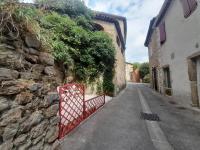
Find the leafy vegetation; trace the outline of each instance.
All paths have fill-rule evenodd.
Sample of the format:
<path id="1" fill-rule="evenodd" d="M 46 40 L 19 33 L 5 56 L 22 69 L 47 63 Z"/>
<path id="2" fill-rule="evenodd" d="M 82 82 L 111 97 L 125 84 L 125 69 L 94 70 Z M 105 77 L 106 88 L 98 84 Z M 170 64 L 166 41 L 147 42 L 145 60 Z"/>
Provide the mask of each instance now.
<path id="1" fill-rule="evenodd" d="M 142 63 L 139 68 L 139 71 L 141 79 L 144 79 L 145 76 L 149 74 L 149 63 Z"/>
<path id="2" fill-rule="evenodd" d="M 6 16 L 4 22 L 5 26 L 0 30 L 4 32 L 9 23 L 9 29 L 7 29 L 7 32 L 18 33 L 19 35 L 27 32 L 31 32 L 37 35 L 43 44 L 43 50 L 51 52 L 56 60 L 64 64 L 67 74 L 73 74 L 74 78 L 76 82 L 86 83 L 91 84 L 89 83 L 96 82 L 102 75 L 103 79 L 102 83 L 98 83 L 98 85 L 103 87 L 97 87 L 107 93 L 111 94 L 114 90 L 114 86 L 112 82 L 114 74 L 115 50 L 113 46 L 112 41 L 106 33 L 99 31 L 94 31 L 93 23 L 90 18 L 91 14 L 89 9 L 85 6 L 83 2 L 79 0 L 66 0 L 58 1 L 62 3 L 57 4 L 57 1 L 52 0 L 38 0 L 37 2 L 41 4 L 50 4 L 47 6 L 51 8 L 51 4 L 56 4 L 56 12 L 52 10 L 50 12 L 49 10 L 37 9 L 33 7 L 22 6 L 18 4 L 5 3 L 1 3 L 1 12 L 6 12 L 11 18 L 6 22 Z M 62 10 L 62 13 L 59 11 Z"/>
<path id="3" fill-rule="evenodd" d="M 133 64 L 133 70 L 139 69 L 140 65 L 140 63 L 136 62 L 134 63 Z"/>
<path id="4" fill-rule="evenodd" d="M 35 3 L 40 5 L 44 7 L 46 9 L 53 9 L 53 10 L 63 14 L 66 14 L 72 18 L 75 18 L 79 16 L 84 16 L 88 19 L 91 19 L 92 13 L 92 11 L 86 7 L 83 1 L 79 0 L 58 0 L 60 1 L 56 0 L 35 0 Z"/>
<path id="5" fill-rule="evenodd" d="M 145 76 L 143 79 L 143 82 L 146 83 L 150 83 L 150 74 L 148 74 L 146 75 Z"/>

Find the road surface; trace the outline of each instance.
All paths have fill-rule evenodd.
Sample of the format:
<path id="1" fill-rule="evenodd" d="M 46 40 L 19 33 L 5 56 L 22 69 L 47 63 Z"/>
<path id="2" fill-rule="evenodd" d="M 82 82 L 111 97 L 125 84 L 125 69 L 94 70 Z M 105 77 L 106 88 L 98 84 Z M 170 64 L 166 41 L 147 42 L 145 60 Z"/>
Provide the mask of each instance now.
<path id="1" fill-rule="evenodd" d="M 172 150 L 196 150 L 200 149 L 200 113 L 180 106 L 172 101 L 170 98 L 164 97 L 153 91 L 153 90 L 142 84 L 128 84 L 126 89 L 118 96 L 104 106 L 104 107 L 65 137 L 61 144 L 61 149 L 64 150 Z M 160 121 L 149 121 L 141 119 L 141 112 L 154 113 L 160 117 Z"/>

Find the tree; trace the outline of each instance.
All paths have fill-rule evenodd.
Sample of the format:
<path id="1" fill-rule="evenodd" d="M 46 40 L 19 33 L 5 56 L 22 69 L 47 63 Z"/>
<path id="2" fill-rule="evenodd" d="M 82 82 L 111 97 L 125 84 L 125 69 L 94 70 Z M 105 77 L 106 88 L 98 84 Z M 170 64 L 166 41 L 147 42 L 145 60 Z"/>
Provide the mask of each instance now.
<path id="1" fill-rule="evenodd" d="M 140 63 L 139 62 L 135 62 L 134 64 L 133 62 L 133 70 L 139 69 L 140 65 Z"/>
<path id="2" fill-rule="evenodd" d="M 141 79 L 145 79 L 144 78 L 148 73 L 149 75 L 149 63 L 145 62 L 147 63 L 142 63 L 139 68 L 139 71 Z"/>
<path id="3" fill-rule="evenodd" d="M 35 3 L 40 5 L 44 7 L 45 8 L 49 8 L 53 9 L 58 12 L 64 14 L 66 14 L 72 18 L 75 18 L 79 16 L 85 16 L 87 18 L 91 18 L 92 15 L 92 11 L 89 9 L 87 7 L 83 1 L 79 0 L 35 0 Z"/>

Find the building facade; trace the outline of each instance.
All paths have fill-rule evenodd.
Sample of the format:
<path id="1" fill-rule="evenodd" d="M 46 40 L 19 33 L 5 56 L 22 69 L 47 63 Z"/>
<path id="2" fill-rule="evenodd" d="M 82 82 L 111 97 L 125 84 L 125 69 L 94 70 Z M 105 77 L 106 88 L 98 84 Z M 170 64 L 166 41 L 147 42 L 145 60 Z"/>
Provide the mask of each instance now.
<path id="1" fill-rule="evenodd" d="M 140 83 L 140 78 L 139 69 L 137 68 L 138 69 L 134 69 L 133 64 L 126 62 L 126 81 L 129 82 Z"/>
<path id="2" fill-rule="evenodd" d="M 125 50 L 127 31 L 127 22 L 125 17 L 109 14 L 101 12 L 95 12 L 95 16 L 94 21 L 101 29 L 103 31 L 109 34 L 113 41 L 113 45 L 115 46 L 116 53 L 115 60 L 116 58 L 115 67 L 115 75 L 113 81 L 113 82 L 115 86 L 115 90 L 114 95 L 117 95 L 126 85 L 126 78 L 125 59 Z"/>
<path id="3" fill-rule="evenodd" d="M 200 50 L 199 46 L 200 42 L 200 32 L 199 28 L 200 24 L 200 0 L 165 0 L 165 1 L 157 17 L 156 17 L 151 21 L 145 44 L 148 47 L 151 72 L 151 79 L 152 87 L 163 94 L 170 95 L 181 102 L 183 105 L 190 106 L 195 106 L 199 107 L 200 99 L 200 71 L 199 73 Z"/>
<path id="4" fill-rule="evenodd" d="M 128 82 L 132 82 L 133 81 L 132 77 L 133 71 L 133 64 L 126 62 L 126 81 Z"/>

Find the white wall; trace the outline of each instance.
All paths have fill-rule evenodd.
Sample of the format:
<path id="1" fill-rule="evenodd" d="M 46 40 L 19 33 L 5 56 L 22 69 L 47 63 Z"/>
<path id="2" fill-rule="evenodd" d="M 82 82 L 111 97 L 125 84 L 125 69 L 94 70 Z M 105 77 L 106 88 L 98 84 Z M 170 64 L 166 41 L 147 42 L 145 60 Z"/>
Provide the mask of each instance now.
<path id="1" fill-rule="evenodd" d="M 184 16 L 182 6 L 179 0 L 175 0 L 171 6 L 165 18 L 167 39 L 165 43 L 162 45 L 161 50 L 161 66 L 168 65 L 170 66 L 170 70 L 172 83 L 173 96 L 178 98 L 181 99 L 184 104 L 189 105 L 192 103 L 191 98 L 191 91 L 188 73 L 188 70 L 187 57 L 191 55 L 196 52 L 200 51 L 200 0 L 198 0 L 198 8 L 194 11 L 190 17 L 186 18 L 184 18 Z M 172 55 L 174 55 L 174 59 L 171 58 Z M 199 46 L 197 49 L 197 44 L 199 44 Z"/>

